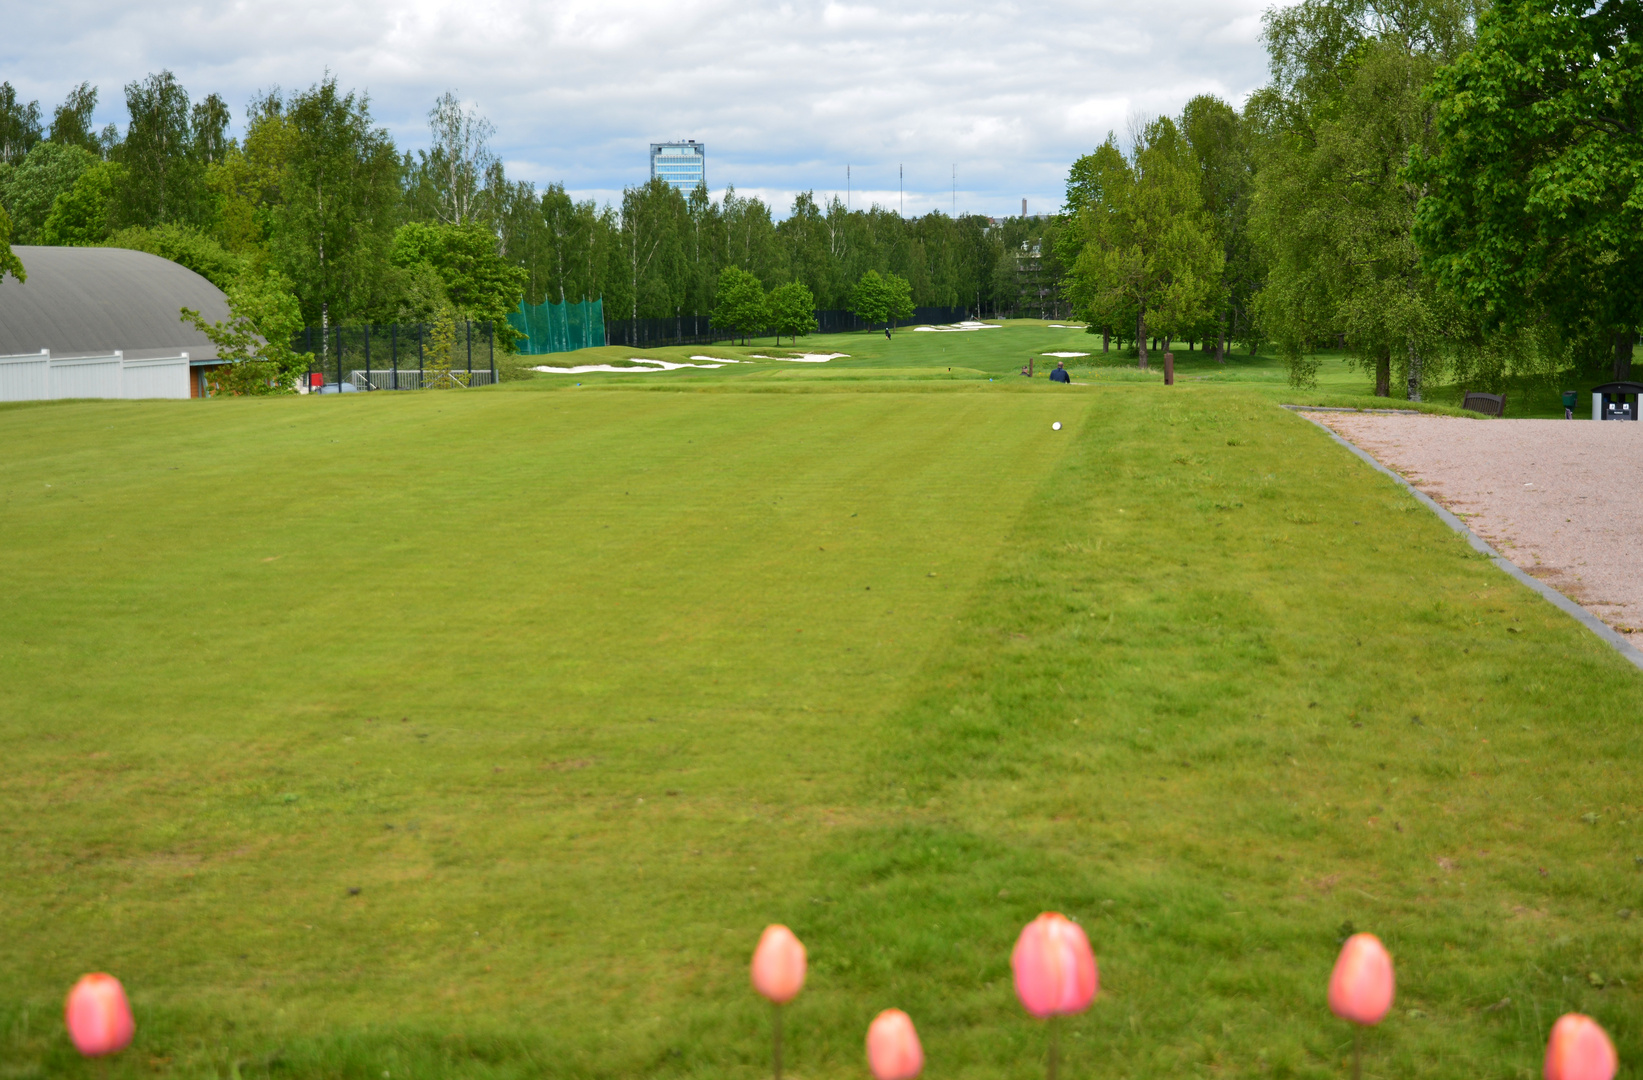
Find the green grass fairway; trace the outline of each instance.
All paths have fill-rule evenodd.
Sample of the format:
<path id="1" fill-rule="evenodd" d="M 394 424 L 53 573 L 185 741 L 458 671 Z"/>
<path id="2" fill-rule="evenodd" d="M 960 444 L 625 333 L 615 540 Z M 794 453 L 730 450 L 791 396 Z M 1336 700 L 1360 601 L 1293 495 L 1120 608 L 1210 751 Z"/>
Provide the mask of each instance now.
<path id="1" fill-rule="evenodd" d="M 1639 1075 L 1643 788 L 1636 782 L 1643 676 L 1572 621 L 1483 561 L 1417 504 L 1254 384 L 1090 379 L 1069 388 L 1005 375 L 1076 332 L 1014 326 L 975 334 L 861 337 L 849 364 L 537 379 L 484 390 L 259 400 L 73 403 L 0 409 L 0 527 L 8 568 L 0 619 L 0 1077 L 756 1078 L 768 1070 L 769 1011 L 747 986 L 746 962 L 765 923 L 788 922 L 810 948 L 811 978 L 785 1019 L 790 1076 L 866 1077 L 861 1039 L 879 1009 L 903 1007 L 919 1025 L 931 1079 L 1040 1077 L 1047 1035 L 1015 1003 L 1007 957 L 1019 927 L 1046 908 L 1080 919 L 1101 961 L 1102 997 L 1064 1027 L 1064 1077 L 1343 1076 L 1352 1034 L 1322 1004 L 1338 943 L 1353 927 L 1380 933 L 1399 965 L 1398 1007 L 1366 1041 L 1366 1076 L 1537 1077 L 1549 1024 L 1568 1008 L 1591 1012 L 1616 1036 L 1626 1078 Z M 63 993 L 88 970 L 115 972 L 133 995 L 138 1037 L 107 1071 L 78 1062 L 61 1030 Z"/>
<path id="2" fill-rule="evenodd" d="M 738 364 L 713 370 L 700 368 L 662 373 L 638 371 L 539 376 L 551 382 L 602 386 L 675 382 L 702 385 L 745 379 L 813 379 L 827 377 L 860 380 L 900 379 L 1019 382 L 1021 369 L 1031 360 L 1041 378 L 1057 363 L 1049 352 L 1086 352 L 1089 356 L 1064 359 L 1076 381 L 1104 384 L 1115 382 L 1162 383 L 1162 349 L 1153 354 L 1150 372 L 1138 372 L 1136 358 L 1116 348 L 1103 354 L 1100 339 L 1079 327 L 1043 320 L 1009 320 L 1000 329 L 935 333 L 903 328 L 889 341 L 880 332 L 809 336 L 796 346 L 789 340 L 760 339 L 748 345 L 728 344 L 641 349 L 613 346 L 507 361 L 507 366 L 518 368 L 539 364 L 569 368 L 588 364 L 629 365 L 638 357 L 689 363 L 703 357 L 737 360 Z M 1177 378 L 1184 386 L 1203 382 L 1240 385 L 1276 401 L 1335 406 L 1413 409 L 1457 415 L 1467 387 L 1448 381 L 1442 372 L 1425 389 L 1423 403 L 1409 404 L 1398 385 L 1393 398 L 1373 398 L 1373 377 L 1341 352 L 1320 353 L 1316 386 L 1300 393 L 1290 387 L 1286 365 L 1270 351 L 1252 355 L 1235 348 L 1220 365 L 1201 349 L 1174 342 Z M 1516 378 L 1497 388 L 1507 393 L 1507 416 L 1562 418 L 1561 390 L 1576 389 L 1590 407 L 1585 391 L 1608 376 L 1588 371 L 1568 371 L 1551 378 Z M 824 366 L 762 359 L 804 353 L 847 353 Z"/>

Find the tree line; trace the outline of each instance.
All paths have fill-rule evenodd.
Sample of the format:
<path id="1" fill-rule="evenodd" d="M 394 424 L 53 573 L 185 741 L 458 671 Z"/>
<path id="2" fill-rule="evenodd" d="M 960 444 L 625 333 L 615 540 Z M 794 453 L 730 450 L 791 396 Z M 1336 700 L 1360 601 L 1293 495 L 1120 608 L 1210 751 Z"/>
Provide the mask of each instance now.
<path id="1" fill-rule="evenodd" d="M 1009 313 L 1041 298 L 1024 288 L 1020 250 L 1044 234 L 1043 221 L 932 214 L 910 220 L 877 206 L 858 211 L 802 193 L 781 222 L 765 202 L 728 190 L 714 201 L 703 186 L 685 194 L 656 179 L 624 190 L 619 206 L 576 200 L 561 185 L 511 180 L 491 148 L 494 126 L 448 92 L 432 104 L 428 150 L 402 151 L 373 117 L 368 96 L 343 90 L 331 75 L 305 90 L 260 92 L 246 107 L 243 137 L 229 137 L 230 109 L 216 93 L 195 102 L 168 70 L 125 86 L 126 127 L 90 128 L 99 91 L 86 83 L 71 91 L 46 124 L 37 102 L 22 103 L 10 83 L 0 83 L 0 212 L 9 217 L 12 243 L 122 246 L 151 251 L 187 265 L 230 292 L 257 296 L 263 309 L 288 296 L 300 324 L 432 322 L 445 313 L 495 324 L 504 342 L 512 338 L 504 319 L 518 304 L 602 299 L 608 318 L 654 318 L 713 314 L 727 269 L 740 271 L 793 311 L 796 284 L 821 308 L 847 308 L 868 272 L 905 281 L 916 303 Z"/>
<path id="2" fill-rule="evenodd" d="M 1263 27 L 1273 78 L 1239 109 L 1210 96 L 1194 98 L 1180 114 L 1140 124 L 1123 146 L 1114 135 L 1073 165 L 1057 239 L 1067 294 L 1107 341 L 1131 342 L 1145 365 L 1150 339 L 1207 340 L 1223 359 L 1228 344 L 1276 343 L 1298 385 L 1313 381 L 1320 348 L 1342 348 L 1373 377 L 1377 395 L 1390 395 L 1395 381 L 1412 400 L 1440 373 L 1490 389 L 1513 377 L 1609 364 L 1616 379 L 1627 378 L 1636 330 L 1643 319 L 1643 104 L 1643 8 L 1620 0 L 1577 5 L 1554 0 L 1305 0 L 1267 13 Z"/>

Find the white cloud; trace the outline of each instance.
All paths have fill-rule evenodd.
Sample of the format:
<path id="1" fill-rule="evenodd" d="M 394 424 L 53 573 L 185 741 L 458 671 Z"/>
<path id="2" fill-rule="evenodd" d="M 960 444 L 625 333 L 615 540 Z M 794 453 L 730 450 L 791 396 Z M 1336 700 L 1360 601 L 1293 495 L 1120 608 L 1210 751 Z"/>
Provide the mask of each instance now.
<path id="1" fill-rule="evenodd" d="M 1189 0 L 1016 3 L 836 0 L 737 3 L 730 0 L 399 0 L 238 0 L 202 5 L 196 0 L 0 0 L 0 73 L 49 112 L 73 84 L 90 79 L 103 93 L 97 122 L 124 122 L 122 85 L 168 67 L 194 96 L 221 91 L 237 112 L 258 88 L 308 86 L 330 69 L 345 87 L 369 92 L 375 113 L 403 147 L 426 145 L 425 113 L 437 93 L 453 88 L 497 124 L 496 146 L 516 175 L 602 199 L 648 177 L 647 142 L 692 137 L 707 144 L 710 185 L 771 194 L 784 214 L 793 191 L 842 192 L 847 162 L 863 195 L 895 204 L 897 165 L 905 166 L 907 212 L 952 207 L 951 167 L 958 166 L 959 209 L 998 214 L 1018 211 L 1023 195 L 1037 211 L 1055 208 L 1069 163 L 1135 114 L 1175 112 L 1193 93 L 1214 92 L 1237 103 L 1266 76 L 1258 34 L 1266 0 Z"/>

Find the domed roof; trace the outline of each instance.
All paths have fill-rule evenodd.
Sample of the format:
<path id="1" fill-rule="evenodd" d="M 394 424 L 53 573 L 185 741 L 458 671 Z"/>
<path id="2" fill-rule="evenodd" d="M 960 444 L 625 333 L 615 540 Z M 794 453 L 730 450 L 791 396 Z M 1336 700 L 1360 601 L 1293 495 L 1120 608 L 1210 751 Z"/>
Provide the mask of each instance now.
<path id="1" fill-rule="evenodd" d="M 178 264 L 149 253 L 116 248 L 16 246 L 12 249 L 22 262 L 28 277 L 22 284 L 8 275 L 0 283 L 0 355 L 15 355 L 49 349 L 53 356 L 106 354 L 118 349 L 135 359 L 188 352 L 192 359 L 215 358 L 216 348 L 202 333 L 180 320 L 179 308 L 197 309 L 209 323 L 228 319 L 226 296 L 205 278 Z"/>

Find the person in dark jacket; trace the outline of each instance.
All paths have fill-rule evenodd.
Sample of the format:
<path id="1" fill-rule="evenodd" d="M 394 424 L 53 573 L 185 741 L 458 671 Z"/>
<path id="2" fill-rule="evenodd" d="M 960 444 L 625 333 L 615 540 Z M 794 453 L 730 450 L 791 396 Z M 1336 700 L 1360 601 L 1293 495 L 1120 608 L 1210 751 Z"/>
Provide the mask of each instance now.
<path id="1" fill-rule="evenodd" d="M 1070 376 L 1064 367 L 1064 363 L 1058 361 L 1057 367 L 1052 372 L 1050 378 L 1051 382 L 1070 383 Z"/>

